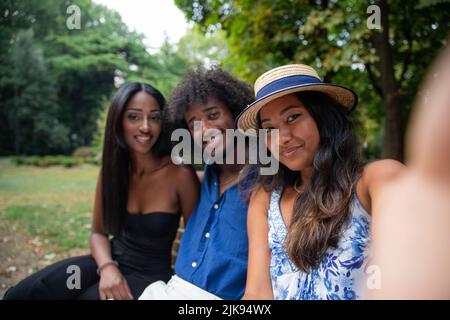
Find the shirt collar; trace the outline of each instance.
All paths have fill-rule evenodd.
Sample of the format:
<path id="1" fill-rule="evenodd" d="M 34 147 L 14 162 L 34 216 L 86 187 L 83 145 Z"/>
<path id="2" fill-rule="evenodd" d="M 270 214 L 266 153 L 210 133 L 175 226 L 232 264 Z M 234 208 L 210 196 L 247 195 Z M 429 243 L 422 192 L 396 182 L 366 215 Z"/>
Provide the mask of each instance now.
<path id="1" fill-rule="evenodd" d="M 213 164 L 209 165 L 205 165 L 205 170 L 204 179 L 203 183 L 205 183 L 205 188 L 209 194 L 210 199 L 213 199 L 214 201 L 219 198 L 219 189 L 220 185 L 219 174 L 219 169 L 217 165 L 216 164 Z M 222 196 L 238 187 L 236 182 L 235 181 L 222 195 Z"/>

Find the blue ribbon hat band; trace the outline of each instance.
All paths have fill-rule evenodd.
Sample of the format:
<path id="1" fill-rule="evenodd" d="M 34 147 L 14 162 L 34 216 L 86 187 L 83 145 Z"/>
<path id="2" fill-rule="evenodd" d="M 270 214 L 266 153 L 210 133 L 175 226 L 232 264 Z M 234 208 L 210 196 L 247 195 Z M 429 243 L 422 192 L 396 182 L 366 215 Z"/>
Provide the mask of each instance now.
<path id="1" fill-rule="evenodd" d="M 323 82 L 317 78 L 312 76 L 302 75 L 293 75 L 291 76 L 283 77 L 268 84 L 259 90 L 256 95 L 256 101 L 261 99 L 273 93 L 286 88 L 291 87 L 304 85 L 315 84 L 320 84 Z"/>

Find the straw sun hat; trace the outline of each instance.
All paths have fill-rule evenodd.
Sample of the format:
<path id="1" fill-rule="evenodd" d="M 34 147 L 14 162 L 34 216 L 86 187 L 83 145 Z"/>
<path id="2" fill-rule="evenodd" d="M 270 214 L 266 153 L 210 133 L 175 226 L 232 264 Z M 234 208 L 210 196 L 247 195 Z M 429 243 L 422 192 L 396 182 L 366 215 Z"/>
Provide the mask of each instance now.
<path id="1" fill-rule="evenodd" d="M 245 108 L 238 116 L 236 120 L 236 127 L 243 131 L 250 129 L 259 130 L 259 112 L 264 105 L 273 100 L 285 95 L 296 92 L 307 91 L 312 91 L 321 92 L 332 98 L 350 112 L 355 108 L 358 100 L 357 95 L 350 89 L 338 85 L 322 82 L 317 73 L 312 67 L 301 64 L 292 64 L 278 67 L 270 70 L 261 75 L 256 81 L 254 86 L 255 96 L 256 100 Z"/>

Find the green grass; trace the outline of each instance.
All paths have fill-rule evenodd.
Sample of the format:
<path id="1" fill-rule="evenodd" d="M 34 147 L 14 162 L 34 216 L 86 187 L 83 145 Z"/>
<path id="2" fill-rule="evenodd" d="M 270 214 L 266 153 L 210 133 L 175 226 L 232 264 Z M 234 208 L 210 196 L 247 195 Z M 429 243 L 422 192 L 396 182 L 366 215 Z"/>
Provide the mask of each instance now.
<path id="1" fill-rule="evenodd" d="M 61 166 L 44 168 L 16 166 L 7 158 L 0 158 L 0 218 L 12 225 L 20 232 L 24 232 L 31 237 L 39 239 L 46 246 L 50 247 L 56 252 L 61 252 L 75 248 L 87 248 L 92 216 L 92 210 L 96 180 L 99 168 L 92 165 L 83 165 L 73 168 L 66 168 Z"/>

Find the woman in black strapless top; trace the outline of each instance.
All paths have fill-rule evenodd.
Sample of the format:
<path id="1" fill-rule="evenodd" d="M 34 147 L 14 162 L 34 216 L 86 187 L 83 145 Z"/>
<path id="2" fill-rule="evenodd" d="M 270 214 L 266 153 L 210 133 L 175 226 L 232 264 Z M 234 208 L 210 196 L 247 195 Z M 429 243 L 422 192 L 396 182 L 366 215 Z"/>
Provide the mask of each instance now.
<path id="1" fill-rule="evenodd" d="M 105 132 L 102 165 L 96 190 L 92 228 L 90 239 L 91 255 L 71 258 L 56 263 L 26 278 L 6 292 L 4 299 L 137 299 L 149 284 L 159 280 L 168 281 L 172 275 L 171 260 L 172 245 L 182 216 L 185 224 L 198 199 L 199 193 L 199 183 L 196 175 L 191 167 L 173 165 L 170 158 L 170 136 L 162 112 L 165 105 L 165 100 L 161 93 L 150 85 L 139 83 L 129 83 L 121 87 L 116 94 L 109 109 Z"/>
<path id="2" fill-rule="evenodd" d="M 113 256 L 114 260 L 118 262 L 120 266 L 134 272 L 139 275 L 150 283 L 160 280 L 168 281 L 172 275 L 171 260 L 171 255 L 172 245 L 178 229 L 180 218 L 179 214 L 164 212 L 154 212 L 143 214 L 127 214 L 124 228 L 122 236 L 111 241 Z"/>

